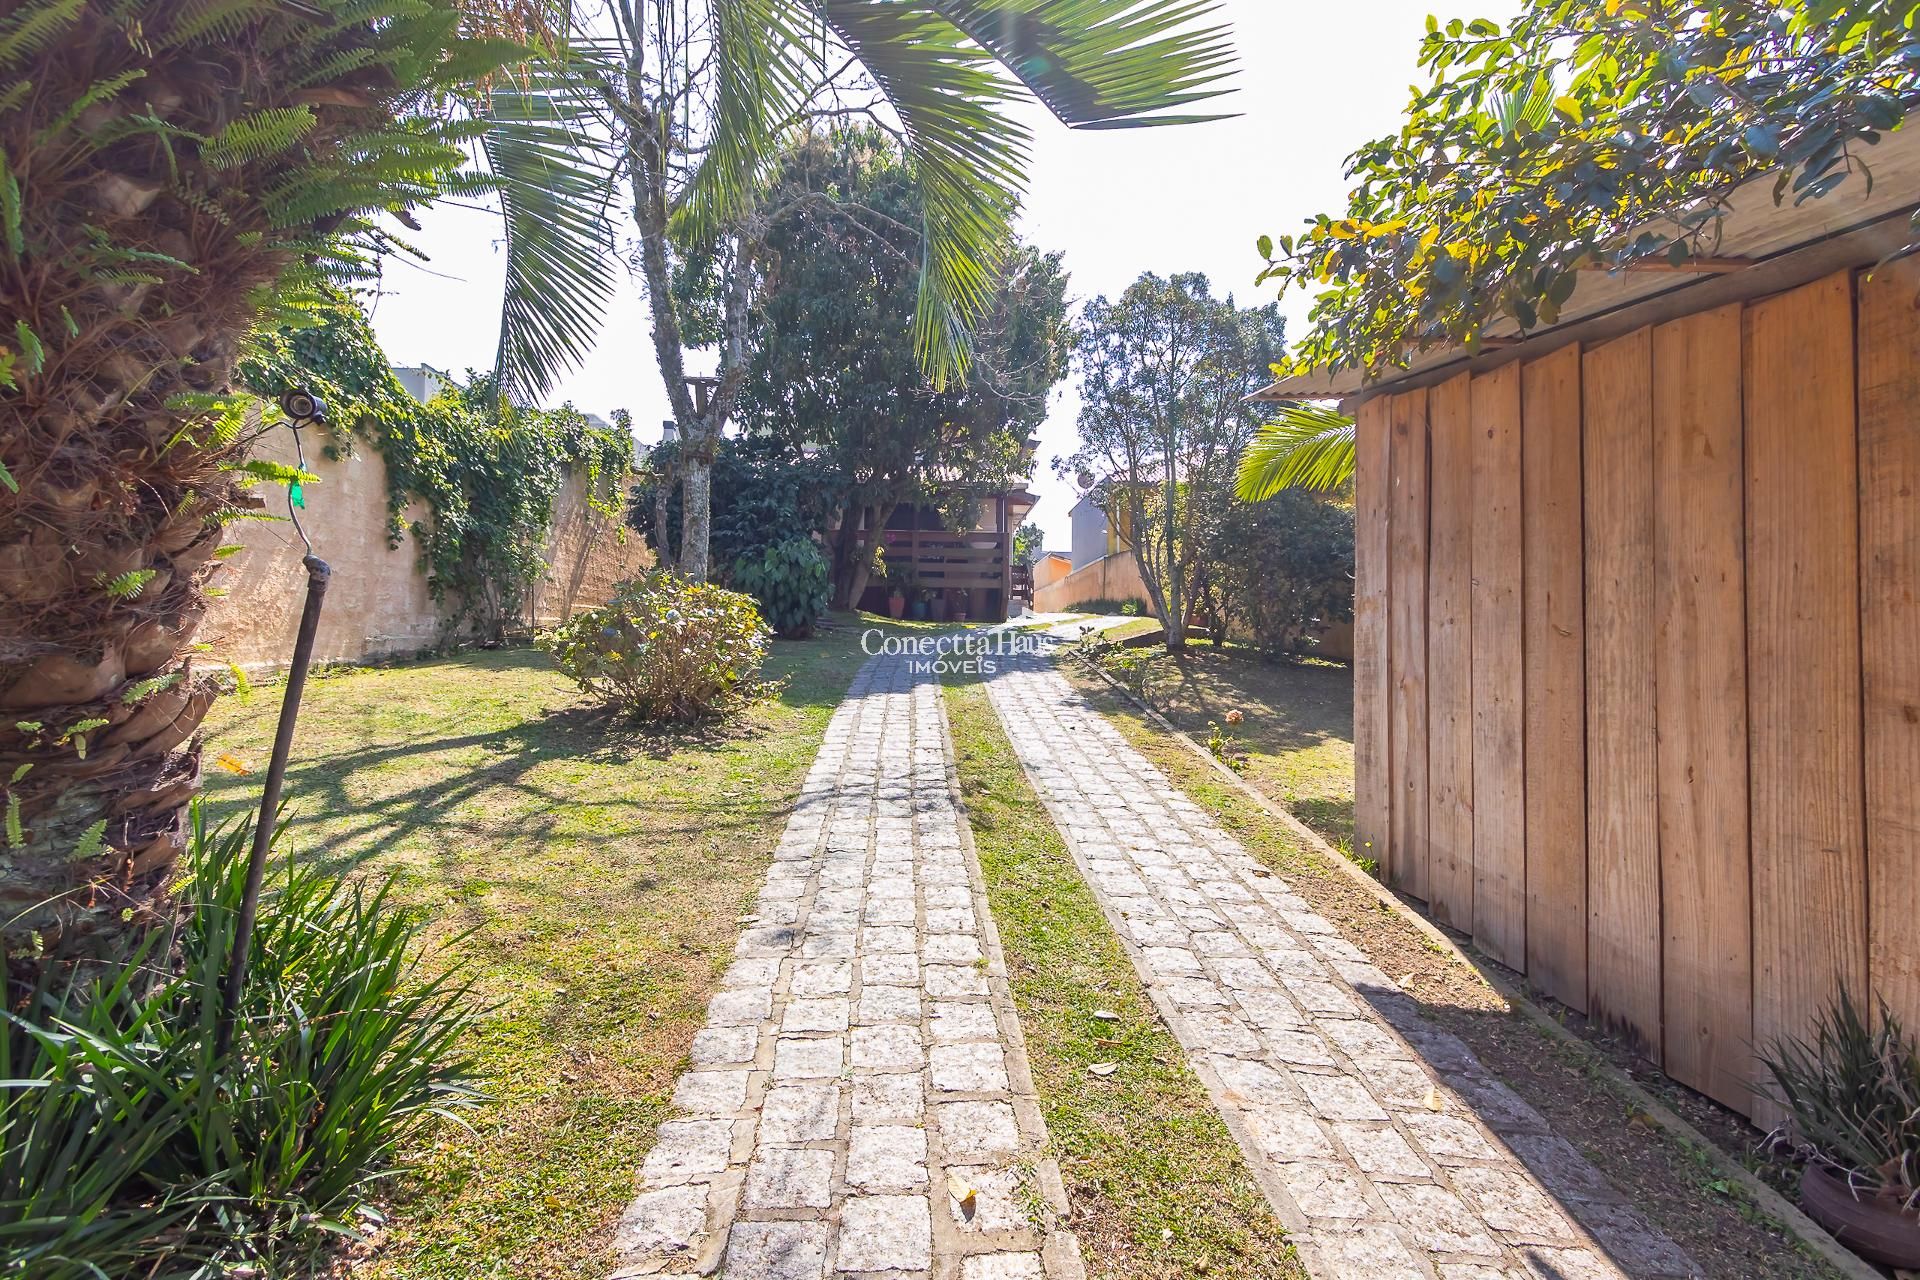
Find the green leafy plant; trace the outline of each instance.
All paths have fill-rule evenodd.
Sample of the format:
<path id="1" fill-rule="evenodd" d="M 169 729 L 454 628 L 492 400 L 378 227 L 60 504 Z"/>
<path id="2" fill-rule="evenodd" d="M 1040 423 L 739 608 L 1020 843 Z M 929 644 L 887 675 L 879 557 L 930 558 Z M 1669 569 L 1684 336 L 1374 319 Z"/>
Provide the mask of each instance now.
<path id="1" fill-rule="evenodd" d="M 1210 754 L 1237 773 L 1245 773 L 1250 763 L 1247 753 L 1239 748 L 1237 740 L 1230 727 L 1224 730 L 1218 721 L 1209 721 L 1209 733 L 1207 745 Z M 1229 726 L 1239 725 L 1243 718 L 1243 713 L 1235 710 L 1228 712 L 1226 718 Z"/>
<path id="2" fill-rule="evenodd" d="M 1300 403 L 1284 407 L 1274 420 L 1262 426 L 1241 457 L 1236 486 L 1236 496 L 1247 502 L 1265 501 L 1290 486 L 1323 491 L 1340 490 L 1352 480 L 1356 469 L 1355 422 L 1334 407 Z"/>
<path id="3" fill-rule="evenodd" d="M 1650 259 L 1675 267 L 1716 252 L 1718 233 L 1738 187 L 1771 176 L 1775 202 L 1818 200 L 1850 181 L 1871 186 L 1878 138 L 1902 124 L 1920 83 L 1920 50 L 1908 7 L 1876 0 L 1612 0 L 1605 4 L 1530 0 L 1509 24 L 1430 20 L 1418 59 L 1432 79 L 1415 97 L 1401 131 L 1360 148 L 1348 161 L 1350 200 L 1344 212 L 1318 215 L 1296 234 L 1260 239 L 1266 279 L 1318 292 L 1309 331 L 1284 367 L 1289 372 L 1333 366 L 1379 375 L 1438 344 L 1477 350 L 1489 323 L 1507 317 L 1523 330 L 1555 323 L 1583 271 L 1617 269 Z M 1912 229 L 1888 233 L 1889 254 L 1914 243 Z"/>
<path id="4" fill-rule="evenodd" d="M 1836 1002 L 1820 1013 L 1810 1041 L 1789 1038 L 1778 1041 L 1761 1057 L 1772 1078 L 1772 1091 L 1791 1116 L 1783 1138 L 1807 1157 L 1843 1175 L 1857 1194 L 1882 1199 L 1912 1210 L 1920 1207 L 1920 1046 L 1883 999 L 1872 1019 L 1843 990 Z"/>
<path id="5" fill-rule="evenodd" d="M 391 903 L 386 886 L 343 883 L 288 860 L 265 888 L 234 1045 L 222 1056 L 215 1047 L 223 975 L 244 893 L 251 827 L 244 822 L 210 833 L 197 806 L 184 899 L 196 908 L 179 938 L 179 971 L 168 977 L 152 934 L 139 960 L 105 983 L 56 993 L 44 984 L 0 1029 L 0 1276 L 60 1280 L 127 1275 L 176 1277 L 233 1274 L 229 1266 L 272 1264 L 326 1244 L 401 1166 L 398 1156 L 434 1120 L 454 1117 L 479 1099 L 457 1043 L 476 1015 L 470 988 L 458 970 L 423 969 L 418 918 Z"/>
<path id="6" fill-rule="evenodd" d="M 794 639 L 806 636 L 829 606 L 830 574 L 828 563 L 817 544 L 811 538 L 792 538 L 770 546 L 756 556 L 744 557 L 735 564 L 732 576 L 733 586 L 755 598 L 768 625 L 778 634 Z"/>
<path id="7" fill-rule="evenodd" d="M 1197 605 L 1216 636 L 1244 637 L 1266 657 L 1311 654 L 1321 633 L 1331 624 L 1352 619 L 1355 538 L 1353 509 L 1305 489 L 1287 488 L 1260 502 L 1234 501 L 1225 509 Z"/>
<path id="8" fill-rule="evenodd" d="M 1069 651 L 1078 660 L 1113 677 L 1144 703 L 1152 706 L 1155 692 L 1171 655 L 1161 648 L 1130 648 L 1105 637 L 1096 630 L 1087 629 Z"/>
<path id="9" fill-rule="evenodd" d="M 766 658 L 771 634 L 752 597 L 660 570 L 624 585 L 609 604 L 582 613 L 538 638 L 539 646 L 552 655 L 558 667 L 588 693 L 637 720 L 691 723 L 735 711 L 760 692 L 759 672 Z"/>

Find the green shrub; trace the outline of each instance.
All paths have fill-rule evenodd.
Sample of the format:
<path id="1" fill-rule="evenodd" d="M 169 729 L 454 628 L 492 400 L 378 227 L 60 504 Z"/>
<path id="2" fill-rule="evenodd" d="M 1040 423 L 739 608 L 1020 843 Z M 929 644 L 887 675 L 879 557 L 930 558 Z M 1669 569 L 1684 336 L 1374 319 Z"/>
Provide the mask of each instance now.
<path id="1" fill-rule="evenodd" d="M 1777 1042 L 1762 1058 L 1773 1078 L 1773 1093 L 1791 1115 L 1786 1139 L 1805 1156 L 1846 1176 L 1864 1195 L 1920 1208 L 1920 1046 L 1883 1000 L 1872 1023 L 1843 990 L 1836 1004 L 1820 1013 L 1811 1043 L 1790 1039 Z"/>
<path id="2" fill-rule="evenodd" d="M 214 1052 L 222 977 L 244 890 L 249 824 L 210 837 L 197 810 L 185 896 L 195 904 L 173 967 L 156 979 L 157 955 L 127 968 L 113 984 L 57 994 L 43 991 L 23 1009 L 0 1015 L 0 1276 L 51 1280 L 217 1276 L 240 1264 L 266 1268 L 335 1239 L 384 1181 L 401 1171 L 397 1156 L 431 1122 L 477 1100 L 456 1041 L 472 1021 L 471 991 L 457 973 L 426 973 L 419 968 L 417 919 L 389 903 L 386 888 L 341 883 L 311 869 L 289 868 L 264 890 L 234 1045 L 224 1056 Z"/>
<path id="3" fill-rule="evenodd" d="M 756 694 L 771 635 L 752 597 L 658 570 L 622 586 L 615 599 L 539 636 L 539 646 L 551 654 L 562 671 L 589 693 L 639 719 L 690 722 L 733 711 Z"/>
<path id="4" fill-rule="evenodd" d="M 739 590 L 754 596 L 768 625 L 778 634 L 791 638 L 805 638 L 828 607 L 830 600 L 830 566 L 813 539 L 795 536 L 738 559 L 732 571 L 732 584 Z"/>
<path id="5" fill-rule="evenodd" d="M 1209 564 L 1196 602 L 1216 637 L 1245 635 L 1265 657 L 1309 654 L 1329 625 L 1353 618 L 1354 516 L 1351 508 L 1320 495 L 1289 488 L 1261 502 L 1234 502 L 1226 515 L 1217 560 Z"/>

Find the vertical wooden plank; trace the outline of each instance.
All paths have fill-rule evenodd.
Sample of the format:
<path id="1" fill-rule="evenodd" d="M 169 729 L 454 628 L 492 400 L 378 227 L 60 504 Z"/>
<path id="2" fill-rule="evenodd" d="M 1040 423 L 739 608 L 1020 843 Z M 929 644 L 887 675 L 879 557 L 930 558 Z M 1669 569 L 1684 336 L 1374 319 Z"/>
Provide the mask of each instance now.
<path id="1" fill-rule="evenodd" d="M 1920 262 L 1909 258 L 1880 269 L 1859 283 L 1859 428 L 1861 581 L 1864 673 L 1866 836 L 1871 984 L 1908 1028 L 1920 1029 L 1920 431 L 1914 418 L 1920 395 Z"/>
<path id="2" fill-rule="evenodd" d="M 1526 822 L 1527 975 L 1535 985 L 1578 1010 L 1587 1007 L 1587 875 L 1585 792 L 1581 354 L 1578 346 L 1569 346 L 1524 366 L 1522 373 L 1523 491 L 1524 738 Z"/>
<path id="3" fill-rule="evenodd" d="M 1645 328 L 1591 351 L 1585 356 L 1584 384 L 1587 586 L 1588 1013 L 1628 1033 L 1654 1062 L 1661 1060 L 1660 900 L 1654 671 L 1647 644 L 1654 616 L 1652 364 L 1651 332 Z"/>
<path id="4" fill-rule="evenodd" d="M 1387 621 L 1389 522 L 1389 400 L 1377 396 L 1359 406 L 1356 416 L 1356 547 L 1354 627 L 1354 739 L 1356 776 L 1355 849 L 1358 856 L 1375 859 L 1385 868 L 1388 849 L 1390 802 L 1388 763 L 1388 636 Z"/>
<path id="5" fill-rule="evenodd" d="M 1473 448 L 1471 378 L 1464 373 L 1429 392 L 1430 474 L 1430 544 L 1428 592 L 1428 652 L 1429 906 L 1440 922 L 1468 931 L 1473 928 L 1473 776 L 1472 632 Z"/>
<path id="6" fill-rule="evenodd" d="M 1474 938 L 1490 956 L 1519 969 L 1526 963 L 1525 809 L 1523 691 L 1521 396 L 1518 365 L 1508 365 L 1474 379 L 1472 385 L 1474 509 L 1472 610 L 1474 857 Z"/>
<path id="7" fill-rule="evenodd" d="M 1857 450 L 1851 276 L 1843 273 L 1749 306 L 1744 315 L 1750 757 L 1754 964 L 1754 1040 L 1763 1051 L 1780 1037 L 1805 1035 L 1817 1013 L 1844 988 L 1859 996 L 1867 989 L 1867 939 L 1862 756 Z M 1761 1105 L 1755 1118 L 1770 1121 L 1774 1109 Z"/>
<path id="8" fill-rule="evenodd" d="M 1744 1113 L 1751 1105 L 1751 922 L 1748 820 L 1741 307 L 1734 304 L 1656 327 L 1653 334 L 1655 609 L 1653 640 L 1662 928 L 1663 1066 L 1669 1075 Z"/>
<path id="9" fill-rule="evenodd" d="M 1427 773 L 1426 588 L 1428 541 L 1428 501 L 1427 392 L 1421 390 L 1393 396 L 1391 414 L 1391 525 L 1389 607 L 1390 691 L 1390 773 L 1393 791 L 1390 824 L 1391 882 L 1414 897 L 1427 897 Z"/>

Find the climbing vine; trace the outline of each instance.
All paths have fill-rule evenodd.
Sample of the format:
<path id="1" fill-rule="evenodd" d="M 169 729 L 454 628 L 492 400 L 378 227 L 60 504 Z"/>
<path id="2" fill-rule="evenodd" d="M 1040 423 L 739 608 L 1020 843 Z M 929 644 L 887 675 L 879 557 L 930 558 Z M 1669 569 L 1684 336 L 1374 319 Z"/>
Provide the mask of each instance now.
<path id="1" fill-rule="evenodd" d="M 290 385 L 304 386 L 321 397 L 327 409 L 329 457 L 350 457 L 357 441 L 371 444 L 387 463 L 390 547 L 413 534 L 434 600 L 443 608 L 446 632 L 496 640 L 524 606 L 529 589 L 546 569 L 542 554 L 562 484 L 572 467 L 584 470 L 589 503 L 618 526 L 633 459 L 632 435 L 625 426 L 595 427 L 576 409 L 534 410 L 496 399 L 490 376 L 478 375 L 423 404 L 408 394 L 393 372 L 357 302 L 337 293 L 311 309 L 308 324 L 257 335 L 238 370 L 242 383 L 268 399 Z M 405 512 L 416 499 L 427 505 L 428 518 L 409 522 Z"/>

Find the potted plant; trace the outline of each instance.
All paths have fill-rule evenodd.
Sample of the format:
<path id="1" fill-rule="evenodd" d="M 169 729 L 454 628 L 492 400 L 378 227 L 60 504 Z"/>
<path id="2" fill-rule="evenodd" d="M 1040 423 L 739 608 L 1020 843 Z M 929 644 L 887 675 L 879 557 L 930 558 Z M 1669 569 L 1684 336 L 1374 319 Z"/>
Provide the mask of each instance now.
<path id="1" fill-rule="evenodd" d="M 907 597 L 901 584 L 889 581 L 888 608 L 889 616 L 895 620 L 900 620 L 905 614 L 907 603 Z"/>
<path id="2" fill-rule="evenodd" d="M 959 623 L 965 623 L 968 619 L 968 612 L 970 601 L 970 595 L 967 589 L 962 588 L 954 591 L 949 603 L 952 621 Z"/>
<path id="3" fill-rule="evenodd" d="M 939 622 L 946 621 L 948 614 L 948 602 L 945 589 L 931 593 L 929 601 L 929 616 L 932 621 Z"/>
<path id="4" fill-rule="evenodd" d="M 910 617 L 916 621 L 926 621 L 928 616 L 928 605 L 927 592 L 923 590 L 916 590 L 910 608 Z"/>
<path id="5" fill-rule="evenodd" d="M 1812 1042 L 1780 1040 L 1763 1060 L 1773 1078 L 1775 1098 L 1786 1108 L 1790 1119 L 1777 1136 L 1805 1160 L 1800 1191 L 1804 1208 L 1842 1243 L 1865 1258 L 1899 1269 L 1920 1269 L 1920 1048 L 1882 999 L 1871 1026 L 1844 991 L 1836 1004 L 1819 1015 Z"/>

